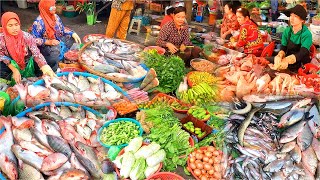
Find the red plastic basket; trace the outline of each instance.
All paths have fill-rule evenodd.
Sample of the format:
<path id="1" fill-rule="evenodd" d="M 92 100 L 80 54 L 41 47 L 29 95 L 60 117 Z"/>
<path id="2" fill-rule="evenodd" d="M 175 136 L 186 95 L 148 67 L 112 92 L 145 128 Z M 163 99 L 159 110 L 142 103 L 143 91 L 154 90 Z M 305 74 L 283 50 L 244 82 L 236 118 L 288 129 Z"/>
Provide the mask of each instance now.
<path id="1" fill-rule="evenodd" d="M 156 170 L 155 174 L 160 172 L 160 171 L 162 167 L 163 163 L 161 162 L 159 167 L 157 171 Z M 115 170 L 119 178 L 120 176 L 121 178 L 120 173 L 120 172 L 118 168 L 116 167 L 115 166 Z M 125 149 L 124 148 L 119 152 L 118 156 L 120 156 L 125 153 Z M 143 142 L 142 146 L 145 146 L 150 144 L 148 143 Z M 123 179 L 126 180 L 130 180 L 128 179 Z M 153 176 L 152 174 L 150 177 Z"/>
<path id="2" fill-rule="evenodd" d="M 168 172 L 158 172 L 160 173 L 156 173 L 147 178 L 147 180 L 155 179 L 159 179 L 158 178 L 162 180 L 184 180 L 184 178 L 174 173 Z"/>

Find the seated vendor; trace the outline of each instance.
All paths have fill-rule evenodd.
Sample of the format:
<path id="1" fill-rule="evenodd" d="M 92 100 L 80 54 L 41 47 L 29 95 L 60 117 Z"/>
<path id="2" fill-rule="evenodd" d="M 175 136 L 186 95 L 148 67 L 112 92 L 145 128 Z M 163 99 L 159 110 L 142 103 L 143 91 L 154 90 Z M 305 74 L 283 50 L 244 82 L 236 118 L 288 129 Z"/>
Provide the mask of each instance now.
<path id="1" fill-rule="evenodd" d="M 32 29 L 32 33 L 37 39 L 37 43 L 41 52 L 45 58 L 49 66 L 55 71 L 56 71 L 58 67 L 58 63 L 61 49 L 60 45 L 60 41 L 64 42 L 64 43 L 68 49 L 72 46 L 74 42 L 81 43 L 80 37 L 74 32 L 66 29 L 65 28 L 60 18 L 56 13 L 55 0 L 41 0 L 39 3 L 39 7 L 40 15 L 36 19 L 33 24 Z"/>
<path id="2" fill-rule="evenodd" d="M 281 48 L 277 56 L 270 60 L 274 65 L 270 63 L 270 68 L 275 70 L 279 70 L 288 69 L 292 71 L 297 71 L 302 65 L 311 62 L 310 53 L 310 48 L 312 45 L 312 35 L 308 28 L 304 24 L 305 19 L 306 21 L 307 13 L 304 7 L 300 5 L 296 5 L 296 6 L 288 10 L 286 13 L 287 16 L 290 16 L 290 26 L 285 29 L 282 35 Z"/>
<path id="3" fill-rule="evenodd" d="M 171 21 L 173 21 L 174 12 L 175 8 L 173 7 L 171 7 L 166 10 L 166 14 L 162 21 L 161 22 L 160 27 L 162 27 L 167 23 Z"/>
<path id="4" fill-rule="evenodd" d="M 16 83 L 20 83 L 22 77 L 40 76 L 42 74 L 41 71 L 45 74 L 52 76 L 56 76 L 50 67 L 48 66 L 44 57 L 40 52 L 32 35 L 19 29 L 21 25 L 18 15 L 12 12 L 7 12 L 2 15 L 1 19 L 1 23 L 3 31 L 0 35 L 0 78 L 9 80 L 13 79 Z"/>
<path id="5" fill-rule="evenodd" d="M 249 11 L 247 9 L 243 8 L 239 8 L 236 13 L 237 19 L 240 25 L 240 32 L 238 40 L 236 46 L 239 50 L 242 46 L 244 48 L 243 52 L 247 54 L 253 54 L 256 56 L 260 56 L 264 48 L 264 46 L 262 36 L 258 28 L 257 24 L 250 19 Z"/>
<path id="6" fill-rule="evenodd" d="M 238 30 L 240 26 L 237 20 L 236 14 L 236 10 L 235 6 L 230 3 L 227 3 L 224 7 L 224 14 L 225 12 L 222 22 L 221 27 L 220 36 L 222 39 L 226 39 L 229 40 L 232 36 L 231 32 L 234 31 Z"/>
<path id="7" fill-rule="evenodd" d="M 190 60 L 194 58 L 198 58 L 201 51 L 202 50 L 198 47 L 194 46 L 190 40 L 189 29 L 186 23 L 185 22 L 186 15 L 186 11 L 185 7 L 180 6 L 175 9 L 174 14 L 173 21 L 169 22 L 162 27 L 159 34 L 156 44 L 159 46 L 163 47 L 172 54 L 175 54 L 181 57 L 185 62 L 186 66 L 190 66 Z"/>

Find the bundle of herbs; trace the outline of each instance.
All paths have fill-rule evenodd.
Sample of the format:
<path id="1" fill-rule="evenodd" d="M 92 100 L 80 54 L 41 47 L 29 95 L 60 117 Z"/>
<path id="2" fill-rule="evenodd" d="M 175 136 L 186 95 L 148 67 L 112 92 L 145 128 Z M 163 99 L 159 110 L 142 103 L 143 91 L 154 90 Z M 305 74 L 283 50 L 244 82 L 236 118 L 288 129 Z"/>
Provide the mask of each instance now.
<path id="1" fill-rule="evenodd" d="M 167 93 L 175 91 L 178 87 L 184 76 L 186 72 L 184 61 L 179 57 L 177 56 L 170 56 L 168 57 L 158 54 L 156 50 L 152 50 L 145 52 L 143 55 L 145 64 L 150 68 L 154 68 L 157 73 L 157 76 L 159 81 L 159 85 L 156 89 L 160 91 L 160 92 Z"/>

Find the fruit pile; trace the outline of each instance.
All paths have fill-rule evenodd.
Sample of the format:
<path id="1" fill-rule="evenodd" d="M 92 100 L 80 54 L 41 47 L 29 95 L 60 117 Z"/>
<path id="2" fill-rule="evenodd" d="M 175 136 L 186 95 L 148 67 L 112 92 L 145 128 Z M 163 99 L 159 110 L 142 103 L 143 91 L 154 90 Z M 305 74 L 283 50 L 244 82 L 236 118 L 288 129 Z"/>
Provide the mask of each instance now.
<path id="1" fill-rule="evenodd" d="M 222 179 L 222 174 L 223 170 L 221 164 L 224 160 L 222 157 L 223 154 L 221 150 L 217 150 L 216 148 L 212 146 L 207 146 L 209 147 L 203 147 L 193 152 L 189 155 L 188 164 L 188 168 L 191 172 L 193 176 L 197 179 L 205 180 L 210 179 Z"/>
<path id="2" fill-rule="evenodd" d="M 192 106 L 188 111 L 188 115 L 189 114 L 198 119 L 199 120 L 203 121 L 207 121 L 210 117 L 210 115 L 207 111 L 207 110 L 201 107 L 196 106 Z"/>
<path id="3" fill-rule="evenodd" d="M 218 88 L 213 86 L 211 86 L 206 83 L 201 83 L 195 86 L 194 86 L 186 91 L 177 94 L 177 97 L 184 102 L 194 104 L 202 104 L 208 102 L 213 102 L 217 97 L 218 99 Z"/>
<path id="4" fill-rule="evenodd" d="M 201 128 L 195 127 L 193 123 L 194 122 L 188 122 L 182 125 L 189 131 L 196 134 L 199 138 L 203 137 L 206 133 L 204 130 L 202 133 Z"/>

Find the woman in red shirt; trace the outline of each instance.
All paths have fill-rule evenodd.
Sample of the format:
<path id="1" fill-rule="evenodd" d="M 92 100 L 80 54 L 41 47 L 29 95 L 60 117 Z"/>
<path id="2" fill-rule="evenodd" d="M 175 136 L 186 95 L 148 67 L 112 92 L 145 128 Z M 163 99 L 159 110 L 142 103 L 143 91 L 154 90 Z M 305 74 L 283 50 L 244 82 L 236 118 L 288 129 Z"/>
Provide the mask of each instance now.
<path id="1" fill-rule="evenodd" d="M 161 22 L 160 27 L 162 27 L 167 23 L 171 21 L 173 21 L 174 12 L 175 8 L 173 7 L 171 7 L 166 10 L 166 14 L 162 21 Z"/>
<path id="2" fill-rule="evenodd" d="M 244 8 L 239 8 L 236 13 L 237 19 L 240 25 L 240 33 L 238 41 L 236 45 L 239 48 L 243 47 L 244 49 L 244 53 L 249 54 L 253 54 L 257 56 L 260 56 L 264 48 L 263 40 L 260 32 L 258 28 L 257 24 L 250 19 L 250 15 L 248 10 Z"/>
<path id="3" fill-rule="evenodd" d="M 235 6 L 230 3 L 227 3 L 224 7 L 224 13 L 225 13 L 223 18 L 221 26 L 220 37 L 223 39 L 230 39 L 231 35 L 232 36 L 231 32 L 239 29 L 240 26 L 237 20 L 236 13 L 235 15 L 236 10 Z"/>

